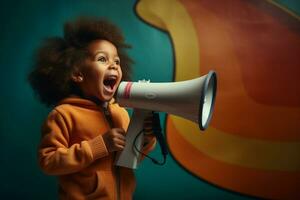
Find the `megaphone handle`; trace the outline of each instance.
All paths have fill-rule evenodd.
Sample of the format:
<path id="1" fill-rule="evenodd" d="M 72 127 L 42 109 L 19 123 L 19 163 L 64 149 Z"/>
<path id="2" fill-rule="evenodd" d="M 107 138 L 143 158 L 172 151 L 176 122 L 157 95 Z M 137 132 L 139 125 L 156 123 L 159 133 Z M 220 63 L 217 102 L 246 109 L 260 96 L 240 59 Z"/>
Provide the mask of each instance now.
<path id="1" fill-rule="evenodd" d="M 140 154 L 132 147 L 136 146 L 138 150 L 141 150 L 143 141 L 143 134 L 137 135 L 143 130 L 144 120 L 151 112 L 152 111 L 140 109 L 134 109 L 133 112 L 126 136 L 126 143 L 124 148 L 122 152 L 118 153 L 115 165 L 129 168 L 134 169 L 137 167 L 138 162 Z"/>

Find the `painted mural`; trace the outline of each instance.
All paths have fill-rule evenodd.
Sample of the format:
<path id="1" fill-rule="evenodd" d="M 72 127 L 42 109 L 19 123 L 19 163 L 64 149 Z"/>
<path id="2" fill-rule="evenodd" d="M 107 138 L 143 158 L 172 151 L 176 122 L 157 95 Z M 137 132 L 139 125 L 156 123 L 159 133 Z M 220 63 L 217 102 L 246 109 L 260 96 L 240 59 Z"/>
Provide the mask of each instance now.
<path id="1" fill-rule="evenodd" d="M 175 116 L 167 116 L 167 140 L 172 154 L 179 164 L 194 175 L 220 187 L 240 193 L 263 198 L 299 198 L 300 174 L 300 104 L 299 63 L 300 41 L 300 17 L 273 1 L 255 1 L 232 0 L 221 1 L 197 0 L 168 0 L 164 1 L 152 0 L 140 0 L 136 7 L 138 15 L 147 23 L 168 33 L 172 41 L 174 56 L 174 81 L 178 81 L 190 79 L 206 74 L 211 69 L 216 71 L 218 76 L 218 90 L 212 123 L 206 132 L 200 132 L 196 124 Z"/>

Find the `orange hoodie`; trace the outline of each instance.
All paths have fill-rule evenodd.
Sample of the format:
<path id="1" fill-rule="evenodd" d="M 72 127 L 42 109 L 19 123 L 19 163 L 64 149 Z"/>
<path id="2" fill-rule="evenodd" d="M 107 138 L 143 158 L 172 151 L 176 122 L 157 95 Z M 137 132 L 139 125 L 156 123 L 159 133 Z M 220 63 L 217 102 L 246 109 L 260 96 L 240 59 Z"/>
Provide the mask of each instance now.
<path id="1" fill-rule="evenodd" d="M 102 109 L 93 102 L 88 100 L 75 97 L 64 99 L 57 107 L 55 107 L 50 113 L 42 128 L 42 137 L 39 149 L 39 162 L 42 169 L 46 174 L 58 176 L 59 182 L 59 195 L 60 199 L 76 200 L 87 199 L 85 200 L 100 199 L 119 199 L 124 200 L 131 199 L 135 188 L 135 180 L 133 172 L 131 169 L 120 167 L 114 167 L 114 161 L 115 153 L 109 153 L 103 140 L 102 135 L 107 132 L 110 128 Z M 108 106 L 112 117 L 113 123 L 116 128 L 122 128 L 127 131 L 129 119 L 127 111 L 116 104 L 110 103 Z M 146 153 L 150 151 L 155 145 L 155 138 L 142 151 Z"/>

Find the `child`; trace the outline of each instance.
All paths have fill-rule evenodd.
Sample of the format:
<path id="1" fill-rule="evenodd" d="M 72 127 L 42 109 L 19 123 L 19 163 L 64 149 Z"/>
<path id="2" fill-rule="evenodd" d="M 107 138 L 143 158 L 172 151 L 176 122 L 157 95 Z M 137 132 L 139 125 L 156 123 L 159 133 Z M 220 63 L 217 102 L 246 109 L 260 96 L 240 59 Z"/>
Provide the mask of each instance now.
<path id="1" fill-rule="evenodd" d="M 135 188 L 135 181 L 133 171 L 127 168 L 117 167 L 114 164 L 116 152 L 123 150 L 125 143 L 125 135 L 129 120 L 126 110 L 118 106 L 113 97 L 121 80 L 127 80 L 131 61 L 124 49 L 129 47 L 124 42 L 123 36 L 117 27 L 107 21 L 88 18 L 79 18 L 78 20 L 65 24 L 63 38 L 58 37 L 48 38 L 37 53 L 34 67 L 29 76 L 29 82 L 42 102 L 49 106 L 55 106 L 48 116 L 42 128 L 42 137 L 38 152 L 39 163 L 43 171 L 48 174 L 57 176 L 59 181 L 59 199 L 131 199 Z M 155 146 L 155 138 L 150 135 L 147 139 L 147 144 L 143 149 L 144 154 L 148 152 Z"/>

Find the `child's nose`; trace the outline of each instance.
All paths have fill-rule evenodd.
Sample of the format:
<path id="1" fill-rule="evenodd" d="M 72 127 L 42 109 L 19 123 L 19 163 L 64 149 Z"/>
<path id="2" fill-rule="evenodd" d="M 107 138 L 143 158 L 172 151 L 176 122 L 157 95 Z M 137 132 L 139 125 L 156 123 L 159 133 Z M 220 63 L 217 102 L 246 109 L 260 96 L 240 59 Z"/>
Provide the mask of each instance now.
<path id="1" fill-rule="evenodd" d="M 109 68 L 110 69 L 118 70 L 117 69 L 117 67 L 115 63 L 113 62 L 114 63 L 110 63 Z"/>

